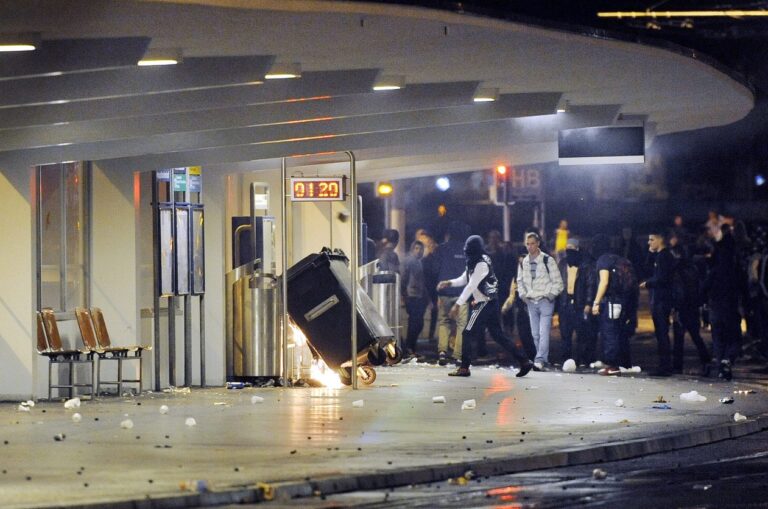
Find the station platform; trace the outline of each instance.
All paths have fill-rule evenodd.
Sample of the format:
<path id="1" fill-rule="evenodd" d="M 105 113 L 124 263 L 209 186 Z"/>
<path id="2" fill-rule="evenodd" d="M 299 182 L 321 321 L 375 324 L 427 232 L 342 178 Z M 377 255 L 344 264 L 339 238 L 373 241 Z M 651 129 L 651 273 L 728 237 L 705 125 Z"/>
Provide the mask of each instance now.
<path id="1" fill-rule="evenodd" d="M 471 378 L 447 377 L 450 367 L 415 362 L 380 369 L 375 383 L 357 390 L 317 388 L 248 388 L 233 391 L 220 387 L 84 400 L 79 409 L 66 410 L 62 402 L 39 402 L 27 412 L 17 410 L 18 403 L 0 404 L 0 497 L 3 507 L 199 507 L 405 485 L 462 477 L 468 470 L 479 476 L 625 458 L 733 438 L 768 428 L 768 386 L 764 377 L 738 372 L 733 383 L 682 375 L 654 379 L 642 373 L 613 378 L 584 373 L 534 372 L 517 379 L 512 368 L 473 366 Z M 707 401 L 685 403 L 679 395 L 696 390 Z M 475 400 L 475 409 L 461 409 L 467 400 Z M 719 402 L 723 397 L 733 397 L 732 405 Z M 733 420 L 736 412 L 746 417 L 742 422 Z M 82 415 L 80 423 L 72 420 L 75 411 Z M 133 428 L 120 427 L 129 418 Z"/>

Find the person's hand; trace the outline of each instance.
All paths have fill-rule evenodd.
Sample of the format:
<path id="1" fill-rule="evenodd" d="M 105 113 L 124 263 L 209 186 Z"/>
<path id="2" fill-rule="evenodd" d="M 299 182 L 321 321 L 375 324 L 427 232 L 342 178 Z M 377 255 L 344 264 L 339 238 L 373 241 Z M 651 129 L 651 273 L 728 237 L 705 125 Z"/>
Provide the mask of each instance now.
<path id="1" fill-rule="evenodd" d="M 594 303 L 592 307 L 592 314 L 595 315 L 599 315 L 600 304 L 598 303 Z"/>
<path id="2" fill-rule="evenodd" d="M 437 286 L 437 291 L 442 290 L 451 286 L 451 283 L 448 281 L 440 281 Z"/>
<path id="3" fill-rule="evenodd" d="M 459 314 L 460 308 L 459 304 L 454 304 L 450 310 L 449 313 L 449 318 L 454 321 L 457 320 Z"/>
<path id="4" fill-rule="evenodd" d="M 641 289 L 645 289 L 647 286 L 647 285 L 646 281 L 642 281 L 644 282 L 641 282 L 639 286 Z"/>
<path id="5" fill-rule="evenodd" d="M 512 306 L 514 301 L 510 298 L 508 298 L 504 303 L 501 309 L 501 313 L 506 313 Z"/>
<path id="6" fill-rule="evenodd" d="M 587 314 L 591 314 L 592 312 L 592 307 L 589 305 L 585 305 L 584 309 L 584 313 Z"/>

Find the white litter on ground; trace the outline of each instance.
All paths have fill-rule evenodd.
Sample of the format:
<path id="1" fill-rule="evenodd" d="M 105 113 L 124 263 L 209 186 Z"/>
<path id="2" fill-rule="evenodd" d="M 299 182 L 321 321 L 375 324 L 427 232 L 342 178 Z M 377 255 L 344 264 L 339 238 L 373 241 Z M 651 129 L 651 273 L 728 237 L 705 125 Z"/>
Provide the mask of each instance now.
<path id="1" fill-rule="evenodd" d="M 565 372 L 572 373 L 570 372 L 575 372 L 577 367 L 576 362 L 572 359 L 568 359 L 563 363 L 562 367 L 562 371 Z"/>
<path id="2" fill-rule="evenodd" d="M 26 402 L 22 403 L 31 408 L 35 406 L 35 402 L 32 400 L 27 400 Z"/>
<path id="3" fill-rule="evenodd" d="M 352 402 L 352 406 L 356 408 L 360 408 L 364 406 L 364 400 L 356 400 Z"/>
<path id="4" fill-rule="evenodd" d="M 191 391 L 189 387 L 179 387 L 181 388 L 171 386 L 171 387 L 164 389 L 163 390 L 164 393 L 176 393 L 187 394 L 191 393 Z"/>
<path id="5" fill-rule="evenodd" d="M 74 423 L 78 423 L 82 421 L 82 415 L 79 413 L 74 413 L 71 418 Z"/>
<path id="6" fill-rule="evenodd" d="M 689 402 L 703 402 L 708 399 L 704 396 L 699 394 L 697 391 L 694 390 L 687 393 L 683 393 L 679 396 L 682 401 Z"/>
<path id="7" fill-rule="evenodd" d="M 252 396 L 251 399 L 251 403 L 254 404 L 259 404 L 264 402 L 264 398 L 259 396 Z"/>
<path id="8" fill-rule="evenodd" d="M 461 408 L 461 410 L 474 410 L 476 407 L 476 400 L 474 399 L 471 399 L 463 401 Z"/>
<path id="9" fill-rule="evenodd" d="M 605 367 L 605 366 L 600 360 L 590 363 L 590 368 L 597 369 L 599 369 Z"/>
<path id="10" fill-rule="evenodd" d="M 189 427 L 193 427 L 197 425 L 195 418 L 191 417 L 188 417 L 185 421 L 185 425 Z"/>
<path id="11" fill-rule="evenodd" d="M 606 478 L 607 476 L 607 472 L 601 469 L 597 468 L 595 468 L 592 473 L 592 478 L 598 480 L 602 480 Z"/>
<path id="12" fill-rule="evenodd" d="M 120 427 L 123 429 L 131 429 L 135 426 L 134 425 L 133 421 L 129 419 L 125 419 L 120 423 Z"/>
<path id="13" fill-rule="evenodd" d="M 634 366 L 630 368 L 620 367 L 619 369 L 622 374 L 627 373 L 641 373 L 642 371 L 641 367 L 639 366 Z"/>
<path id="14" fill-rule="evenodd" d="M 624 403 L 623 399 L 617 399 L 614 404 L 617 407 L 624 407 Z"/>
<path id="15" fill-rule="evenodd" d="M 214 406 L 224 406 L 229 404 L 226 402 L 214 402 Z"/>
<path id="16" fill-rule="evenodd" d="M 436 396 L 432 397 L 432 403 L 438 403 L 442 404 L 446 403 L 446 399 L 445 396 Z"/>
<path id="17" fill-rule="evenodd" d="M 67 400 L 64 404 L 64 408 L 67 409 L 72 409 L 79 408 L 81 405 L 80 397 L 79 399 L 78 397 Z"/>
<path id="18" fill-rule="evenodd" d="M 159 409 L 159 413 L 163 415 L 168 414 L 169 412 L 169 407 L 166 405 L 161 405 Z"/>
<path id="19" fill-rule="evenodd" d="M 17 410 L 21 412 L 30 412 L 30 408 L 23 404 L 19 404 L 18 408 Z"/>
<path id="20" fill-rule="evenodd" d="M 735 422 L 739 422 L 742 421 L 747 420 L 747 417 L 737 412 L 737 413 L 734 414 L 734 418 L 733 416 Z"/>

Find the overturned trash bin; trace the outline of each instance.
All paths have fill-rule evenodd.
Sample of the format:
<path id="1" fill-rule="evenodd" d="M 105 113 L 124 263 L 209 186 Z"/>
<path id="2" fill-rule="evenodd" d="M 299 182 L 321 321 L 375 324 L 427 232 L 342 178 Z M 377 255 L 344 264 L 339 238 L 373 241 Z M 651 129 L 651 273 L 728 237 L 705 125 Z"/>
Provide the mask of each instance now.
<path id="1" fill-rule="evenodd" d="M 314 354 L 339 373 L 342 383 L 349 386 L 352 382 L 350 351 L 351 347 L 351 275 L 348 267 L 349 261 L 341 251 L 332 252 L 324 248 L 320 253 L 309 255 L 290 268 L 287 273 L 287 296 L 288 314 L 305 336 Z M 373 366 L 398 363 L 401 359 L 401 352 L 394 340 L 394 334 L 361 286 L 357 286 L 357 319 L 358 375 L 364 384 L 372 384 L 376 376 Z"/>

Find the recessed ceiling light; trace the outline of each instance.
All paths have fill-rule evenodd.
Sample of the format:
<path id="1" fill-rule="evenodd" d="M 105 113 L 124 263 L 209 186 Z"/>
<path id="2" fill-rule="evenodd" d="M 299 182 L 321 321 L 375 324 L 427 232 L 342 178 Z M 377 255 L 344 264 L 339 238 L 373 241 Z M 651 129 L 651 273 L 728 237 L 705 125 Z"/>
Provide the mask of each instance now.
<path id="1" fill-rule="evenodd" d="M 182 53 L 180 49 L 174 48 L 168 49 L 151 49 L 147 50 L 142 58 L 137 64 L 140 66 L 157 66 L 176 65 L 182 61 Z"/>
<path id="2" fill-rule="evenodd" d="M 497 100 L 499 96 L 499 88 L 479 88 L 476 92 L 473 98 L 473 102 L 493 102 Z"/>
<path id="3" fill-rule="evenodd" d="M 0 35 L 0 52 L 17 52 L 32 51 L 36 50 L 40 43 L 40 35 L 36 33 L 21 33 L 17 34 L 5 33 Z"/>
<path id="4" fill-rule="evenodd" d="M 374 91 L 380 91 L 397 90 L 402 89 L 405 85 L 405 76 L 401 75 L 381 75 L 375 82 L 373 88 Z"/>
<path id="5" fill-rule="evenodd" d="M 299 63 L 274 63 L 268 73 L 265 75 L 265 79 L 289 79 L 301 77 L 301 67 Z"/>

